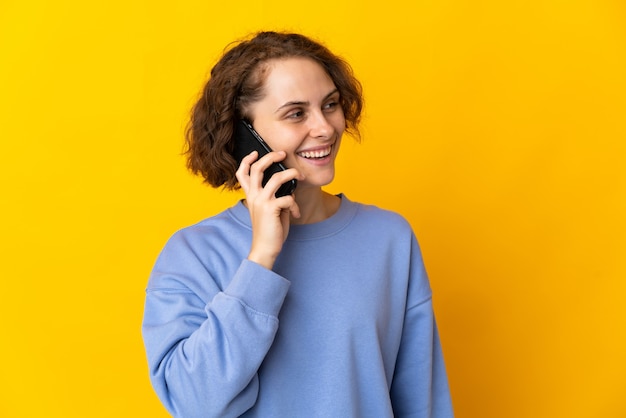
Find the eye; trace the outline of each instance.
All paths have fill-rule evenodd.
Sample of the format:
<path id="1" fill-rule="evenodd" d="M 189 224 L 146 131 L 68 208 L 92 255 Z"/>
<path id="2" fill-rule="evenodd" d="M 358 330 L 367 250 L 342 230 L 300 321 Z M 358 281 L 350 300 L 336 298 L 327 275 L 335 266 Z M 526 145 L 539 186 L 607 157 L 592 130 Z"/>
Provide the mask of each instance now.
<path id="1" fill-rule="evenodd" d="M 321 108 L 326 112 L 331 112 L 337 109 L 340 105 L 339 101 L 333 100 L 328 102 Z"/>
<path id="2" fill-rule="evenodd" d="M 304 111 L 301 109 L 294 109 L 292 110 L 286 114 L 286 117 L 289 119 L 298 119 L 303 117 L 304 115 Z"/>

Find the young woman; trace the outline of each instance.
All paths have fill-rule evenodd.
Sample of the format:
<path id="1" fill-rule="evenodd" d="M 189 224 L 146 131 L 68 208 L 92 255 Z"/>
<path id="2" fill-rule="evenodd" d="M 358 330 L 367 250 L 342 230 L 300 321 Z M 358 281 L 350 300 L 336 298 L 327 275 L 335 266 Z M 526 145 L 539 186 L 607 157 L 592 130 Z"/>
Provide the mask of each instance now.
<path id="1" fill-rule="evenodd" d="M 431 292 L 418 245 L 409 223 L 395 213 L 350 201 L 345 195 L 331 195 L 321 189 L 334 178 L 334 164 L 345 130 L 358 137 L 358 123 L 362 105 L 361 87 L 347 64 L 320 44 L 298 34 L 263 32 L 230 48 L 212 70 L 210 78 L 193 111 L 187 135 L 188 167 L 215 187 L 242 188 L 246 198 L 218 215 L 179 231 L 170 239 L 156 262 L 147 289 L 143 333 L 153 386 L 169 413 L 179 417 L 418 417 L 453 417 L 446 373 L 432 308 Z M 233 155 L 235 126 L 242 119 L 248 120 L 274 151 L 260 158 L 256 151 L 246 156 L 238 165 Z M 272 163 L 281 161 L 288 169 L 273 175 L 263 188 L 263 173 Z M 280 197 L 274 196 L 280 185 L 295 178 L 298 184 L 294 194 Z"/>

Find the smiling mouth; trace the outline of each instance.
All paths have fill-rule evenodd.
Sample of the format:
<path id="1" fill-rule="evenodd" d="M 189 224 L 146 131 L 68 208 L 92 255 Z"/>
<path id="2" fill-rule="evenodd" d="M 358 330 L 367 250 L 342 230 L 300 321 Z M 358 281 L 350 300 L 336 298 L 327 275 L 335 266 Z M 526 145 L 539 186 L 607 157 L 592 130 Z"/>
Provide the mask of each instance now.
<path id="1" fill-rule="evenodd" d="M 308 151 L 297 153 L 298 156 L 308 159 L 319 159 L 327 157 L 332 151 L 332 146 L 331 146 L 326 147 L 326 148 L 314 151 Z"/>

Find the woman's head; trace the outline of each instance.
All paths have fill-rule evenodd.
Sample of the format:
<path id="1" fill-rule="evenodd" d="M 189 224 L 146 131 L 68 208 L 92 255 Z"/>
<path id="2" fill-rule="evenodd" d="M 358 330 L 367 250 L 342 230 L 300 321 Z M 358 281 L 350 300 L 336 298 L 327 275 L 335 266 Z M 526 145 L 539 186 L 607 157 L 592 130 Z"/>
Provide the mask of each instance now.
<path id="1" fill-rule="evenodd" d="M 361 84 L 355 78 L 349 65 L 322 45 L 302 35 L 290 33 L 260 32 L 251 39 L 237 43 L 228 49 L 211 71 L 211 76 L 192 112 L 186 135 L 187 144 L 188 168 L 196 174 L 202 175 L 207 183 L 215 187 L 223 186 L 235 189 L 238 185 L 235 176 L 237 164 L 231 153 L 233 149 L 232 138 L 235 123 L 241 118 L 253 119 L 250 110 L 252 105 L 263 98 L 265 82 L 271 67 L 268 63 L 273 60 L 302 57 L 315 61 L 327 72 L 340 94 L 339 100 L 345 116 L 347 131 L 359 139 L 358 125 L 362 108 Z"/>

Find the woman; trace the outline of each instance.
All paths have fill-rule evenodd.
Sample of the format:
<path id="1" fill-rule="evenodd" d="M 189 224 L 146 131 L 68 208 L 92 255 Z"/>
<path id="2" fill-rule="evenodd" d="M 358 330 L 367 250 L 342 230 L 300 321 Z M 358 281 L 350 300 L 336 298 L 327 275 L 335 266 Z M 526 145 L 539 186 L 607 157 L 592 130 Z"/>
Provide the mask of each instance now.
<path id="1" fill-rule="evenodd" d="M 187 135 L 188 167 L 214 187 L 243 188 L 245 199 L 220 214 L 175 233 L 160 254 L 148 283 L 143 330 L 152 383 L 163 404 L 176 417 L 449 417 L 453 416 L 444 364 L 432 310 L 431 292 L 417 242 L 408 223 L 395 213 L 350 201 L 346 196 L 328 194 L 321 189 L 334 178 L 334 164 L 345 129 L 358 138 L 358 123 L 362 105 L 361 88 L 348 65 L 321 45 L 301 35 L 263 32 L 230 48 L 212 70 L 211 77 L 193 111 Z M 240 119 L 248 120 L 274 151 L 260 158 L 254 151 L 238 164 L 233 155 L 233 131 Z M 273 175 L 263 188 L 263 173 L 273 162 L 281 162 L 289 169 Z M 278 197 L 274 196 L 281 184 L 297 179 L 295 194 Z"/>

